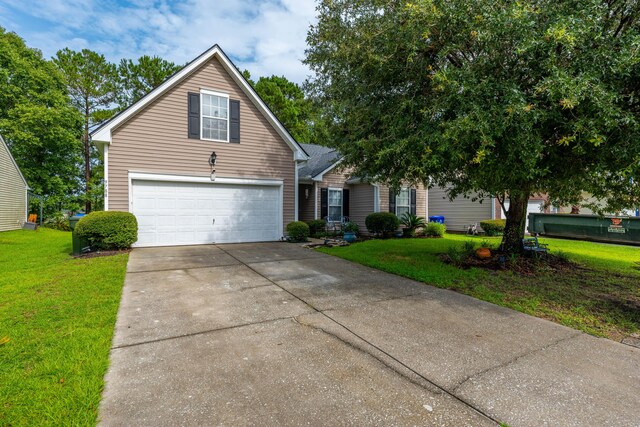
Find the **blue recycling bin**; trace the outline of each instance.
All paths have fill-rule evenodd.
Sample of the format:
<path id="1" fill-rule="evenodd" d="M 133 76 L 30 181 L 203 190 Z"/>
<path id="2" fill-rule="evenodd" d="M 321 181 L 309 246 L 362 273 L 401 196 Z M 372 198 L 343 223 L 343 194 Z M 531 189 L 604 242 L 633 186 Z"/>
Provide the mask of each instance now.
<path id="1" fill-rule="evenodd" d="M 430 216 L 429 218 L 429 222 L 434 222 L 442 224 L 446 223 L 445 222 L 445 218 L 446 217 L 437 215 L 435 216 Z"/>

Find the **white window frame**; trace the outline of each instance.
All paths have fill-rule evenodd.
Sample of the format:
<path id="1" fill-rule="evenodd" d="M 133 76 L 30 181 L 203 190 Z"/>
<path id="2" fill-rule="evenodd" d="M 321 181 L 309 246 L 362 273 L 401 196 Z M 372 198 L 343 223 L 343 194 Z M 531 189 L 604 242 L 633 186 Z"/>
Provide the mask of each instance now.
<path id="1" fill-rule="evenodd" d="M 399 193 L 397 194 L 396 195 L 395 212 L 396 216 L 400 216 L 398 214 L 398 207 L 406 207 L 408 208 L 407 212 L 411 213 L 411 189 L 409 188 L 401 188 Z M 399 200 L 400 192 L 404 192 L 402 191 L 407 191 L 408 195 L 408 204 L 406 205 L 401 205 L 399 204 Z"/>
<path id="2" fill-rule="evenodd" d="M 200 89 L 200 139 L 208 141 L 224 142 L 229 143 L 230 139 L 230 108 L 229 95 L 225 93 L 204 89 Z M 204 138 L 203 135 L 203 125 L 205 116 L 203 113 L 203 95 L 209 95 L 221 97 L 226 99 L 227 105 L 227 118 L 225 119 L 219 117 L 207 116 L 205 117 L 220 120 L 226 120 L 227 126 L 227 140 Z"/>
<path id="3" fill-rule="evenodd" d="M 342 219 L 344 211 L 343 209 L 344 205 L 344 196 L 343 189 L 341 188 L 330 188 L 332 187 L 328 188 L 327 197 L 327 221 L 330 222 L 340 222 Z M 340 193 L 340 198 L 341 202 L 340 207 L 340 218 L 337 220 L 331 220 L 331 214 L 330 214 L 332 206 L 337 206 L 337 205 L 331 205 L 330 200 L 331 202 L 331 197 L 330 195 L 331 191 L 339 191 Z"/>

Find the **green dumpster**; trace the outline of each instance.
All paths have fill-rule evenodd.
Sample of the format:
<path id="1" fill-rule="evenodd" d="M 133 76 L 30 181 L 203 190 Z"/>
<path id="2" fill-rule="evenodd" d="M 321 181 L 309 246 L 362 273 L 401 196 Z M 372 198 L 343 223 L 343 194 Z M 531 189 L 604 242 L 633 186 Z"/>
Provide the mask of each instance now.
<path id="1" fill-rule="evenodd" d="M 86 252 L 90 251 L 90 246 L 89 242 L 85 239 L 78 236 L 75 232 L 75 228 L 78 222 L 84 215 L 80 216 L 73 216 L 69 218 L 69 225 L 72 231 L 72 247 L 73 255 L 79 255 Z"/>
<path id="2" fill-rule="evenodd" d="M 529 213 L 529 233 L 546 236 L 595 241 L 609 243 L 640 245 L 640 217 L 620 216 L 606 216 L 602 217 L 595 215 Z"/>

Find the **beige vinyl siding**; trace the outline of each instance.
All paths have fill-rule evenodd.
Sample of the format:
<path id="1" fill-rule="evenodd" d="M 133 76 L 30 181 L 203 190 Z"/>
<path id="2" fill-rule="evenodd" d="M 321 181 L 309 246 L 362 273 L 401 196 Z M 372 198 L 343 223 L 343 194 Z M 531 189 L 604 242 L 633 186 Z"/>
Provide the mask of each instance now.
<path id="1" fill-rule="evenodd" d="M 361 234 L 368 234 L 366 229 L 365 222 L 366 216 L 374 212 L 374 186 L 367 184 L 359 184 L 350 186 L 350 220 L 356 222 L 359 226 Z"/>
<path id="2" fill-rule="evenodd" d="M 316 183 L 318 200 L 317 209 L 317 218 L 321 218 L 320 191 L 321 188 L 340 188 L 349 190 L 349 219 L 357 223 L 362 233 L 366 234 L 365 220 L 366 216 L 374 211 L 374 189 L 372 185 L 366 184 L 357 184 L 349 185 L 345 183 L 350 177 L 350 171 L 338 169 L 336 170 L 331 170 L 323 175 L 322 181 Z"/>
<path id="3" fill-rule="evenodd" d="M 27 188 L 11 157 L 10 152 L 4 142 L 0 138 L 0 231 L 19 229 L 26 220 L 26 194 Z"/>
<path id="4" fill-rule="evenodd" d="M 336 188 L 346 188 L 349 186 L 345 183 L 349 178 L 348 172 L 343 172 L 332 170 L 323 175 L 323 180 L 319 183 L 321 187 L 325 188 L 329 187 Z"/>
<path id="5" fill-rule="evenodd" d="M 298 196 L 299 202 L 299 208 L 298 215 L 300 221 L 309 221 L 314 219 L 315 199 L 315 190 L 314 185 L 306 184 L 300 184 L 299 187 L 299 192 Z"/>
<path id="6" fill-rule="evenodd" d="M 221 177 L 235 178 L 280 179 L 284 180 L 284 195 L 283 220 L 285 225 L 294 220 L 295 204 L 294 172 L 295 168 L 292 151 L 226 71 L 218 60 L 213 58 L 129 120 L 113 131 L 111 144 L 109 148 L 108 210 L 129 211 L 128 171 L 206 176 L 210 174 L 208 159 L 213 150 L 217 155 L 216 176 Z M 187 138 L 187 92 L 199 93 L 202 88 L 228 94 L 230 99 L 240 100 L 240 144 L 191 139 Z"/>
<path id="7" fill-rule="evenodd" d="M 357 223 L 362 234 L 367 234 L 365 223 L 366 216 L 376 211 L 374 207 L 375 199 L 375 189 L 373 185 L 369 184 L 355 184 L 349 185 L 345 183 L 350 177 L 350 169 L 343 170 L 338 168 L 337 170 L 331 170 L 323 175 L 323 180 L 316 183 L 316 197 L 318 198 L 316 218 L 321 218 L 320 215 L 321 206 L 320 201 L 320 188 L 345 188 L 350 190 L 350 211 L 349 219 Z M 427 211 L 427 193 L 425 187 L 420 185 L 416 187 L 416 215 L 426 217 Z M 385 212 L 389 210 L 389 189 L 385 186 L 379 186 L 380 192 L 379 206 L 378 211 Z M 301 205 L 301 209 L 312 209 L 312 213 L 315 206 Z M 300 217 L 308 215 L 301 210 L 299 213 Z"/>
<path id="8" fill-rule="evenodd" d="M 416 189 L 416 215 L 422 217 L 426 219 L 427 213 L 427 192 L 422 184 L 415 187 L 411 187 Z M 389 188 L 385 186 L 380 186 L 380 212 L 389 212 Z"/>
<path id="9" fill-rule="evenodd" d="M 482 200 L 482 203 L 461 197 L 459 197 L 450 202 L 447 197 L 444 189 L 439 187 L 432 187 L 428 193 L 428 216 L 441 215 L 445 217 L 445 222 L 448 231 L 457 232 L 464 232 L 469 224 L 478 223 L 483 220 L 491 219 L 493 206 L 490 198 Z"/>

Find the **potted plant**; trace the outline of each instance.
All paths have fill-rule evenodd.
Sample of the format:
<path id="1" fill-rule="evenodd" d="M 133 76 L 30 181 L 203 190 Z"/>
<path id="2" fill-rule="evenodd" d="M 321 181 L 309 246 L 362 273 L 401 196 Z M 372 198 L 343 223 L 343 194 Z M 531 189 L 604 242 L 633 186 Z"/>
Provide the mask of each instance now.
<path id="1" fill-rule="evenodd" d="M 409 212 L 406 212 L 402 215 L 400 223 L 404 226 L 403 231 L 403 237 L 415 237 L 415 233 L 416 229 L 420 228 L 424 228 L 426 225 L 425 218 L 417 216 Z"/>
<path id="2" fill-rule="evenodd" d="M 348 242 L 351 243 L 355 241 L 356 239 L 356 235 L 359 231 L 359 227 L 357 223 L 350 221 L 345 224 L 344 229 L 344 234 L 343 239 Z"/>
<path id="3" fill-rule="evenodd" d="M 489 242 L 483 240 L 480 245 L 480 246 L 476 251 L 476 256 L 480 259 L 486 259 L 491 258 L 492 254 Z"/>

